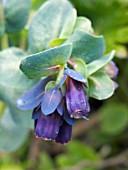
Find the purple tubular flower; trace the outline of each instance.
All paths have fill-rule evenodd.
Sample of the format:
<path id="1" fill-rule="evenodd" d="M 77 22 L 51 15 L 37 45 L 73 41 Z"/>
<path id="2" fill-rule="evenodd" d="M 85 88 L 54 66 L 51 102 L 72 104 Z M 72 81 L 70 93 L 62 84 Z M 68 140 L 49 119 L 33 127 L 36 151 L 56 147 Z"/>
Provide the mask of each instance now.
<path id="1" fill-rule="evenodd" d="M 115 80 L 118 74 L 119 70 L 115 63 L 112 61 L 108 64 L 107 64 L 105 68 L 107 72 L 111 79 L 112 78 L 114 80 Z"/>
<path id="2" fill-rule="evenodd" d="M 72 126 L 68 124 L 64 121 L 61 127 L 60 128 L 59 132 L 55 140 L 57 143 L 65 144 L 69 142 L 71 140 L 72 132 Z"/>
<path id="3" fill-rule="evenodd" d="M 57 136 L 59 132 L 59 130 L 61 123 L 62 120 L 60 115 L 56 112 L 55 112 L 50 115 L 46 116 L 42 114 L 39 115 L 35 128 L 35 132 L 37 137 L 40 137 L 46 140 L 54 140 Z"/>
<path id="4" fill-rule="evenodd" d="M 66 81 L 66 99 L 67 109 L 71 117 L 77 118 L 81 118 L 85 116 L 86 117 L 89 111 L 89 106 L 84 89 L 82 85 L 82 83 L 72 79 L 73 78 L 68 77 Z"/>
<path id="5" fill-rule="evenodd" d="M 60 83 L 60 86 L 62 86 L 66 80 L 66 99 L 67 111 L 70 115 L 71 118 L 82 118 L 86 119 L 86 117 L 89 111 L 90 111 L 90 107 L 86 97 L 86 94 L 83 87 L 84 84 L 86 88 L 87 87 L 85 83 L 88 81 L 79 73 L 71 69 L 67 68 L 66 68 L 64 72 L 64 74 L 65 74 Z M 68 114 L 66 115 L 62 116 L 68 120 L 70 120 Z"/>
<path id="6" fill-rule="evenodd" d="M 57 111 L 57 110 L 51 114 L 46 116 L 42 113 L 40 106 L 39 108 L 34 109 L 33 113 L 33 117 L 35 120 L 35 134 L 37 138 L 43 138 L 45 140 L 53 140 L 57 142 L 58 143 L 64 144 L 68 142 L 71 138 L 72 132 L 72 125 L 68 124 Z"/>

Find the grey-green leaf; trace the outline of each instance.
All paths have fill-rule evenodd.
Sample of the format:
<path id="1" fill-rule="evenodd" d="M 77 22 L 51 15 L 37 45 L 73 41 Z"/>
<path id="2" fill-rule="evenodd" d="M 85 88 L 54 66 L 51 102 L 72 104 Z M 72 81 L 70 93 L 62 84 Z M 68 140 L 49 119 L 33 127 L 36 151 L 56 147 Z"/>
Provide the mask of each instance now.
<path id="1" fill-rule="evenodd" d="M 111 97 L 114 92 L 115 89 L 113 81 L 111 80 L 107 74 L 108 73 L 106 73 L 102 71 L 97 71 L 96 73 L 92 74 L 89 78 L 89 96 L 95 98 L 99 100 L 107 99 L 107 98 Z"/>
<path id="2" fill-rule="evenodd" d="M 87 77 L 87 66 L 83 60 L 79 58 L 74 58 L 71 60 L 75 63 L 74 67 L 75 71 L 79 72 L 81 74 L 85 77 Z"/>
<path id="3" fill-rule="evenodd" d="M 29 111 L 24 112 L 24 111 L 19 110 L 16 106 L 15 102 L 18 97 L 26 90 L 35 84 L 39 80 L 29 80 L 19 69 L 19 65 L 21 61 L 27 55 L 23 51 L 17 48 L 10 48 L 0 52 L 0 97 L 8 106 L 12 115 L 14 121 L 18 124 L 28 128 L 32 127 L 31 114 L 31 112 Z"/>
<path id="4" fill-rule="evenodd" d="M 75 31 L 79 29 L 83 31 L 85 31 L 91 33 L 93 32 L 93 29 L 91 25 L 91 21 L 87 18 L 85 17 L 77 17 L 76 23 L 75 24 L 74 31 Z"/>
<path id="5" fill-rule="evenodd" d="M 31 0 L 4 0 L 3 2 L 4 14 L 6 22 L 6 32 L 9 33 L 14 33 L 22 30 L 24 27 L 28 19 L 30 7 L 31 5 Z"/>
<path id="6" fill-rule="evenodd" d="M 9 108 L 7 108 L 4 113 L 3 116 L 0 121 L 0 151 L 5 152 L 11 152 L 16 150 L 25 140 L 28 134 L 28 129 L 25 128 L 14 122 L 11 114 L 9 110 Z"/>
<path id="7" fill-rule="evenodd" d="M 87 75 L 89 76 L 94 73 L 98 70 L 105 66 L 107 64 L 113 59 L 115 53 L 114 49 L 112 52 L 98 59 L 91 62 L 92 63 L 87 64 Z"/>
<path id="8" fill-rule="evenodd" d="M 44 4 L 42 5 L 33 18 L 30 24 L 28 32 L 29 44 L 29 52 L 32 53 L 36 53 L 44 50 L 49 48 L 50 46 L 49 44 L 51 40 L 59 38 L 68 38 L 71 34 L 73 30 L 74 24 L 75 26 L 76 16 L 76 11 L 72 6 L 67 0 L 49 0 Z"/>
<path id="9" fill-rule="evenodd" d="M 53 48 L 52 48 L 48 50 L 35 54 L 31 55 L 21 62 L 20 68 L 23 72 L 25 74 L 30 78 L 37 78 L 46 76 L 51 75 L 57 71 L 60 65 L 64 65 L 70 57 L 71 56 L 72 48 L 72 44 L 68 44 Z"/>
<path id="10" fill-rule="evenodd" d="M 69 39 L 64 43 L 69 43 L 70 41 L 73 45 L 72 57 L 78 58 L 77 57 L 82 59 L 83 60 L 87 63 L 88 63 L 99 58 L 103 55 L 105 49 L 105 45 L 103 36 L 95 36 L 81 30 L 76 30 L 78 31 L 75 31 Z"/>

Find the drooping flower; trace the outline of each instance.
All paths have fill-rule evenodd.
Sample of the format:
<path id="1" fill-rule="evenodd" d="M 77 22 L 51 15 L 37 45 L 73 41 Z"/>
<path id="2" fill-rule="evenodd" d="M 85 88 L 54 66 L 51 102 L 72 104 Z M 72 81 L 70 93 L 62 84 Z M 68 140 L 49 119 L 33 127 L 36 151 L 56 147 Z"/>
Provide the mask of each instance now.
<path id="1" fill-rule="evenodd" d="M 85 116 L 86 117 L 89 111 L 89 106 L 86 96 L 84 89 L 84 88 L 81 82 L 75 80 L 69 77 L 66 80 L 66 99 L 67 109 L 70 114 L 71 117 L 77 118 L 81 118 Z"/>
<path id="2" fill-rule="evenodd" d="M 66 79 L 66 103 L 68 112 L 72 118 L 85 118 L 86 120 L 86 116 L 88 115 L 88 113 L 90 110 L 89 104 L 87 99 L 85 91 L 83 86 L 87 81 L 81 74 L 75 71 L 68 68 L 66 68 L 64 72 L 65 74 L 64 78 L 63 79 L 61 84 L 63 84 Z"/>
<path id="3" fill-rule="evenodd" d="M 74 119 L 71 118 L 66 109 L 64 101 L 61 90 L 57 85 L 52 89 L 46 92 L 45 91 L 45 87 L 47 83 L 51 80 L 51 77 L 48 77 L 42 80 L 36 85 L 23 94 L 16 102 L 16 103 L 19 109 L 26 110 L 34 109 L 33 112 L 32 117 L 35 121 L 35 133 L 37 137 L 42 138 L 45 140 L 53 140 L 57 142 L 62 144 L 66 143 L 71 139 L 72 131 L 72 125 L 74 125 Z"/>
<path id="4" fill-rule="evenodd" d="M 118 87 L 118 84 L 115 80 L 118 74 L 119 70 L 115 63 L 116 62 L 111 61 L 110 63 L 105 66 L 105 69 L 107 73 L 112 80 L 114 84 L 115 89 L 119 88 Z"/>
<path id="5" fill-rule="evenodd" d="M 35 134 L 37 138 L 43 138 L 45 140 L 53 140 L 57 142 L 58 143 L 65 144 L 71 140 L 72 132 L 72 125 L 74 125 L 74 119 L 71 119 L 69 115 L 64 116 L 66 114 L 65 111 L 64 107 L 63 106 L 63 111 L 61 112 L 63 116 L 61 116 L 56 109 L 52 114 L 47 115 L 47 116 L 43 114 L 40 107 L 36 108 L 35 108 L 33 112 L 32 118 L 35 119 Z"/>
<path id="6" fill-rule="evenodd" d="M 106 65 L 105 69 L 110 77 L 111 78 L 114 80 L 115 80 L 118 74 L 119 70 L 115 63 L 112 61 L 110 63 Z"/>

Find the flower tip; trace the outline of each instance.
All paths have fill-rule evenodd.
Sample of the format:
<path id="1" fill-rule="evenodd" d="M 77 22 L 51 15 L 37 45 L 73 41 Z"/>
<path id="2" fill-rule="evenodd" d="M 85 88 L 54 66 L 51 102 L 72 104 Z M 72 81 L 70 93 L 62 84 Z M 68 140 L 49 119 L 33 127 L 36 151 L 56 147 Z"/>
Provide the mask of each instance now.
<path id="1" fill-rule="evenodd" d="M 40 138 L 40 137 L 35 134 L 36 136 L 36 138 Z"/>
<path id="2" fill-rule="evenodd" d="M 87 88 L 89 87 L 84 83 L 82 83 L 83 86 Z"/>
<path id="3" fill-rule="evenodd" d="M 17 99 L 16 102 L 17 107 L 19 108 L 24 105 L 25 102 L 21 99 Z"/>
<path id="4" fill-rule="evenodd" d="M 91 120 L 85 116 L 81 117 L 86 120 Z"/>
<path id="5" fill-rule="evenodd" d="M 42 138 L 46 141 L 53 140 L 51 138 Z"/>

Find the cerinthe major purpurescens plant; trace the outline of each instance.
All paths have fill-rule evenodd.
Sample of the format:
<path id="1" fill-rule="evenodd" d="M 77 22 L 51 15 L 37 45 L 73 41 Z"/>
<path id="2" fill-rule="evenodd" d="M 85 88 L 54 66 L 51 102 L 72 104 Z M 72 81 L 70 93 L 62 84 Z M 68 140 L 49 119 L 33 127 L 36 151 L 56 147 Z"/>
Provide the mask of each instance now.
<path id="1" fill-rule="evenodd" d="M 77 17 L 77 13 L 73 6 L 66 0 L 47 0 L 40 8 L 33 17 L 27 26 L 28 32 L 28 50 L 26 52 L 18 48 L 13 47 L 3 50 L 0 54 L 1 66 L 0 74 L 5 74 L 5 72 L 10 73 L 5 80 L 5 77 L 1 80 L 2 84 L 0 87 L 0 97 L 9 107 L 12 116 L 14 120 L 22 129 L 29 129 L 30 118 L 26 117 L 32 109 L 32 118 L 34 121 L 34 130 L 37 137 L 46 140 L 52 140 L 64 144 L 70 141 L 72 134 L 72 127 L 75 123 L 76 119 L 82 119 L 89 120 L 88 115 L 90 111 L 89 98 L 91 97 L 100 100 L 106 99 L 113 95 L 114 92 L 117 87 L 117 83 L 115 81 L 115 77 L 117 76 L 118 70 L 116 66 L 111 60 L 113 59 L 115 51 L 109 53 L 104 56 L 105 49 L 105 45 L 103 36 L 96 36 L 91 25 L 90 20 L 84 17 Z M 2 4 L 3 10 L 3 17 L 1 21 L 6 20 L 6 22 L 1 22 L 1 27 L 0 36 L 4 33 L 14 33 L 21 30 L 24 26 L 28 17 L 30 5 L 30 1 L 22 3 L 23 9 L 18 13 L 15 8 L 14 13 L 9 13 L 10 8 L 15 5 L 16 1 L 14 0 L 7 3 L 4 0 Z M 8 86 L 2 86 L 8 81 Z M 13 102 L 16 100 L 17 108 Z M 6 64 L 6 69 L 2 66 Z M 21 11 L 22 15 L 18 15 Z M 18 23 L 20 19 L 20 25 Z M 28 131 L 23 130 L 27 133 Z M 14 19 L 17 14 L 17 17 Z"/>
<path id="2" fill-rule="evenodd" d="M 76 16 L 76 11 L 67 0 L 55 1 L 50 0 L 44 4 L 33 18 L 30 25 L 29 30 L 30 35 L 29 40 L 30 44 L 29 47 L 29 51 L 33 53 L 22 61 L 20 65 L 21 71 L 30 78 L 41 78 L 40 82 L 21 96 L 17 101 L 17 105 L 20 109 L 25 110 L 33 109 L 32 119 L 33 117 L 35 124 L 34 128 L 36 136 L 45 140 L 52 140 L 64 144 L 71 140 L 72 132 L 72 127 L 74 124 L 76 119 L 83 118 L 88 120 L 87 116 L 88 116 L 90 109 L 89 103 L 88 101 L 90 96 L 101 100 L 110 97 L 113 93 L 116 87 L 114 81 L 112 81 L 104 65 L 109 65 L 114 55 L 114 51 L 104 56 L 102 56 L 104 52 L 104 40 L 102 36 L 95 36 L 90 22 L 87 18 Z M 51 34 L 49 31 L 52 27 L 52 24 L 59 24 L 54 22 L 59 16 L 61 14 L 61 23 L 58 27 L 56 37 L 53 29 Z M 39 20 L 46 16 L 45 21 L 40 22 L 40 25 L 45 32 L 44 33 L 35 31 L 36 27 L 34 24 Z M 60 3 L 61 5 L 60 14 L 58 13 L 54 14 L 53 9 L 58 10 Z M 117 69 L 114 64 L 111 68 L 115 73 Z M 49 28 L 46 31 L 45 24 L 48 21 Z M 51 18 L 52 22 L 48 20 L 46 19 Z M 45 12 L 49 10 L 49 13 Z"/>

